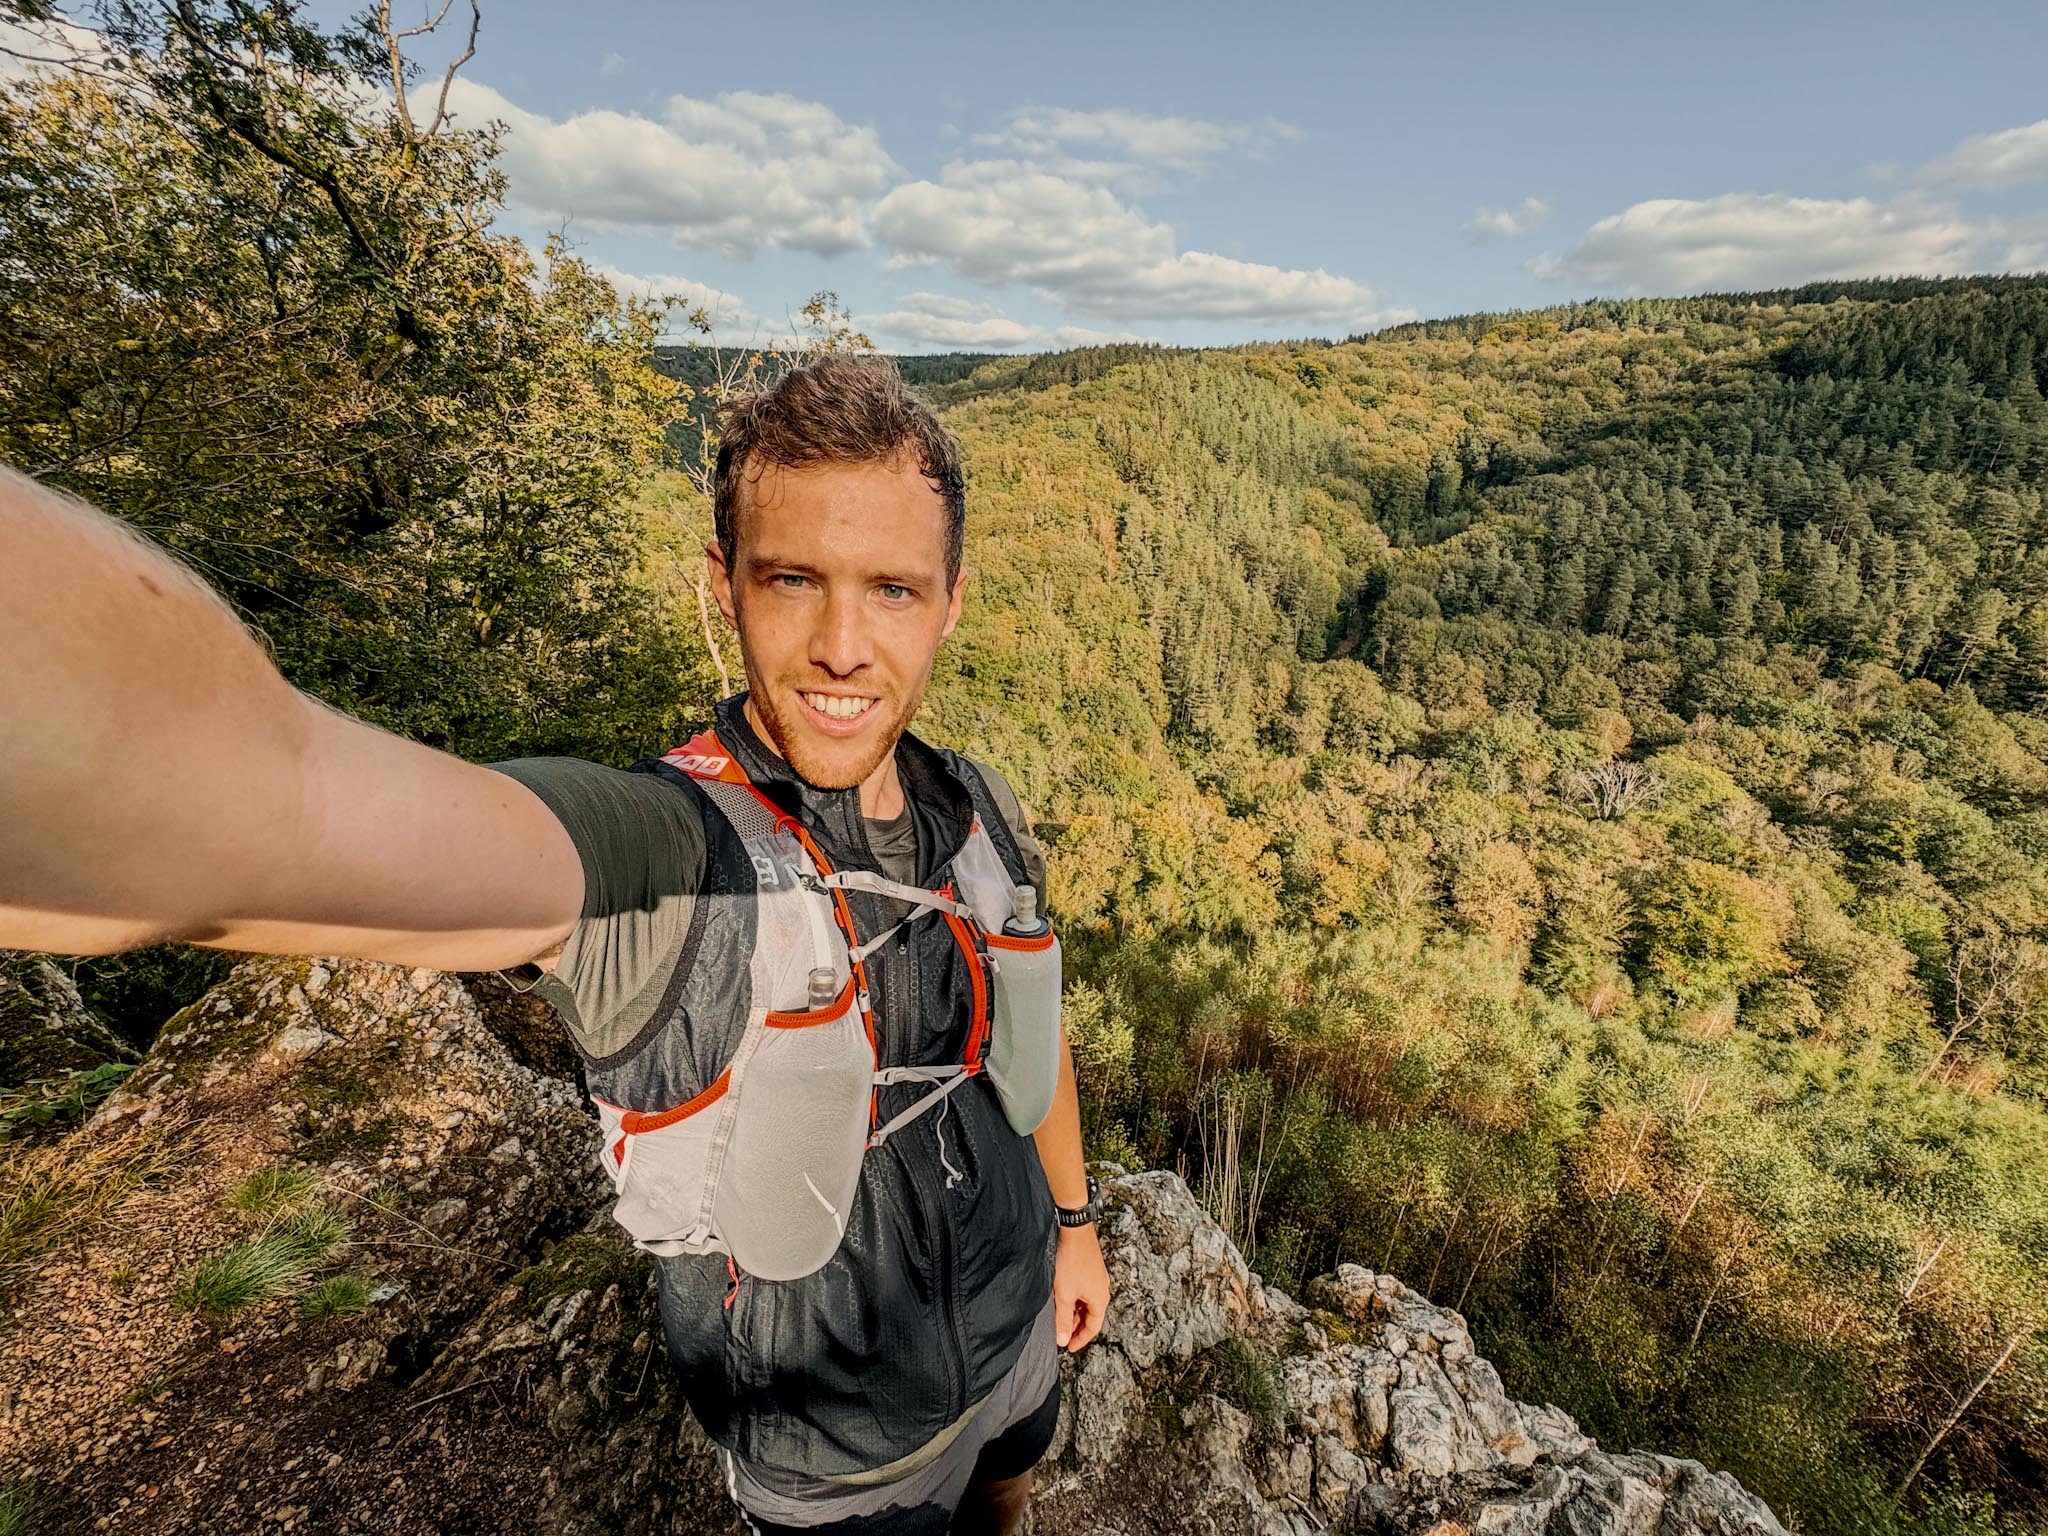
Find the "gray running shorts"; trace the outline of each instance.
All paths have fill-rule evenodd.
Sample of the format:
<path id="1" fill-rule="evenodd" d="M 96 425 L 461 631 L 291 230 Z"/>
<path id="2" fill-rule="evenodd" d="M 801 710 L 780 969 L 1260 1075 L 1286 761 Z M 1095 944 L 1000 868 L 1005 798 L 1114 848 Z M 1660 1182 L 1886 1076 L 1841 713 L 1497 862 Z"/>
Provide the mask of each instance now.
<path id="1" fill-rule="evenodd" d="M 918 1516 L 929 1512 L 938 1518 L 934 1530 L 943 1531 L 986 1450 L 1001 1451 L 1005 1466 L 993 1469 L 998 1477 L 1012 1476 L 1034 1464 L 1050 1440 L 1060 1378 L 1053 1305 L 1048 1301 L 1014 1367 L 980 1403 L 939 1453 L 903 1475 L 886 1482 L 850 1483 L 755 1467 L 721 1450 L 729 1491 L 754 1530 L 810 1529 L 851 1523 L 851 1530 L 918 1529 Z M 1023 1447 L 1020 1437 L 1034 1439 L 1035 1446 Z"/>

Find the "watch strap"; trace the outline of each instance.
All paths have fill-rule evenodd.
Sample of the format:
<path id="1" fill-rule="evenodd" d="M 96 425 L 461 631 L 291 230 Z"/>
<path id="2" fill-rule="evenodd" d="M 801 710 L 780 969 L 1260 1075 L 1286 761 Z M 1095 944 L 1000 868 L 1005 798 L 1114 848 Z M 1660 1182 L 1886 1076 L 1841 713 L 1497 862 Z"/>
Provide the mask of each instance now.
<path id="1" fill-rule="evenodd" d="M 1101 1214 L 1101 1204 L 1099 1184 L 1093 1175 L 1087 1175 L 1087 1197 L 1085 1203 L 1078 1207 L 1066 1207 L 1055 1204 L 1055 1219 L 1061 1227 L 1078 1227 L 1098 1222 Z"/>

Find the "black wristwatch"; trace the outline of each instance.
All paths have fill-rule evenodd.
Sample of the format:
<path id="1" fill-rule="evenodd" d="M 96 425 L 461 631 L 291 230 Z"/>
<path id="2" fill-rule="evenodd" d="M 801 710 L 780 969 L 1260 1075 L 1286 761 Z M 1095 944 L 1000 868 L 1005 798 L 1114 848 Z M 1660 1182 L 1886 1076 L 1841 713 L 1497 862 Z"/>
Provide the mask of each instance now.
<path id="1" fill-rule="evenodd" d="M 1101 1214 L 1100 1187 L 1093 1175 L 1088 1175 L 1086 1181 L 1087 1199 L 1081 1207 L 1071 1208 L 1055 1205 L 1056 1220 L 1061 1227 L 1079 1227 L 1099 1222 Z"/>

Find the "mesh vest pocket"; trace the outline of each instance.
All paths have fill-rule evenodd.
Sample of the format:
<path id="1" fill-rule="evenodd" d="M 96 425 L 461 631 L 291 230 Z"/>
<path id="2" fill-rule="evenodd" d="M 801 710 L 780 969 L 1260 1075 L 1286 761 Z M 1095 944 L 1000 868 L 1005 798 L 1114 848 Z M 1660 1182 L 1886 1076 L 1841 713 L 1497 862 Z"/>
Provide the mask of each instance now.
<path id="1" fill-rule="evenodd" d="M 1050 1112 L 1057 1086 L 1060 1062 L 1062 959 L 1058 938 L 1050 932 L 1038 938 L 1021 938 L 991 932 L 983 939 L 995 969 L 991 988 L 993 1017 L 986 1069 L 995 1086 L 1009 1124 L 1022 1136 L 1034 1132 Z"/>
<path id="2" fill-rule="evenodd" d="M 815 1013 L 769 1013 L 763 1017 L 737 1086 L 732 1134 L 714 1197 L 714 1220 L 738 1267 L 750 1274 L 770 1281 L 800 1278 L 824 1265 L 837 1250 L 857 1188 L 868 1130 L 874 1058 L 848 981 L 835 1005 Z"/>
<path id="3" fill-rule="evenodd" d="M 654 1114 L 633 1111 L 596 1099 L 603 1136 L 600 1161 L 619 1194 L 613 1213 L 638 1246 L 662 1256 L 705 1251 L 715 1245 L 709 1240 L 713 1197 L 710 1173 L 714 1149 L 727 1113 L 728 1074 L 722 1074 L 708 1089 L 683 1105 Z"/>

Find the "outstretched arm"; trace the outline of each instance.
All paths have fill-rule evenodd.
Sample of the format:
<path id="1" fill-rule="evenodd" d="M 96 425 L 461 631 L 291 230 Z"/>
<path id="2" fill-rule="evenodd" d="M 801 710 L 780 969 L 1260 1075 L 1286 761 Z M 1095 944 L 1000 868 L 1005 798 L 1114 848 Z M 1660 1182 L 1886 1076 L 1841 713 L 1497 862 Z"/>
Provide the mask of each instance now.
<path id="1" fill-rule="evenodd" d="M 0 948 L 99 954 L 166 940 L 276 953 L 339 953 L 460 970 L 509 967 L 553 949 L 568 935 L 582 904 L 583 871 L 566 831 L 536 796 L 514 780 L 354 721 L 293 690 L 226 605 L 182 566 L 114 520 L 0 467 Z"/>

